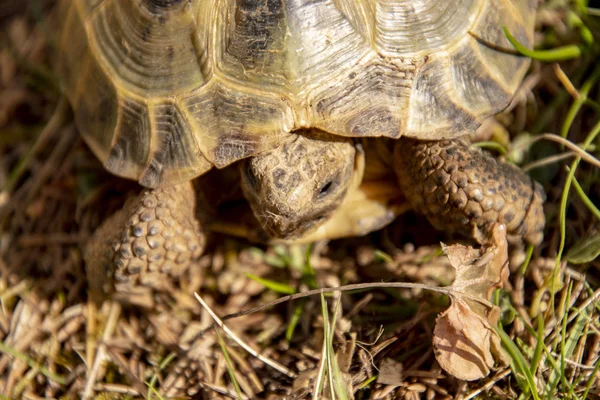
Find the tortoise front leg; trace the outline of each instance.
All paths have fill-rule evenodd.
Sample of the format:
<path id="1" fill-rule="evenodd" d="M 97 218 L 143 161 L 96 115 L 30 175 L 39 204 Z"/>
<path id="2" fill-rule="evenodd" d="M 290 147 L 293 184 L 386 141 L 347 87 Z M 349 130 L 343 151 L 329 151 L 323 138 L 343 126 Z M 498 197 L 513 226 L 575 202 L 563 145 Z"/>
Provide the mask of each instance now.
<path id="1" fill-rule="evenodd" d="M 94 234 L 86 249 L 85 256 L 88 279 L 93 295 L 97 298 L 111 292 L 115 285 L 118 292 L 121 285 L 126 291 L 137 285 L 159 288 L 168 276 L 177 276 L 187 269 L 192 261 L 200 256 L 204 248 L 205 234 L 196 216 L 196 194 L 190 182 L 163 188 L 145 189 L 138 195 L 129 199 L 123 208 L 102 224 Z"/>
<path id="2" fill-rule="evenodd" d="M 449 229 L 472 237 L 480 243 L 484 242 L 495 224 L 501 223 L 506 225 L 510 241 L 516 243 L 523 241 L 534 245 L 542 242 L 545 220 L 542 204 L 546 197 L 540 185 L 519 169 L 511 165 L 499 162 L 479 149 L 471 148 L 465 140 L 461 139 L 434 141 L 425 141 L 403 138 L 396 145 L 394 156 L 394 167 L 405 195 L 416 210 L 424 214 L 436 228 L 443 230 Z"/>

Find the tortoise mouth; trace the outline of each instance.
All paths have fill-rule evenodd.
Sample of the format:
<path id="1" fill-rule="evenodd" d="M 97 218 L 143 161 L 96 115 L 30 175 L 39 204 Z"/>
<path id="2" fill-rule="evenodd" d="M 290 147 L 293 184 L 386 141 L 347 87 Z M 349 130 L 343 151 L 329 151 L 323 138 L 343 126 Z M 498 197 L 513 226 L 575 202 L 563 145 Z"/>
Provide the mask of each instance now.
<path id="1" fill-rule="evenodd" d="M 267 233 L 272 237 L 285 240 L 298 239 L 311 231 L 316 229 L 328 219 L 328 215 L 320 214 L 320 215 L 303 219 L 300 221 L 294 218 L 287 218 L 284 216 L 272 215 L 267 219 L 263 219 L 257 216 Z"/>
<path id="2" fill-rule="evenodd" d="M 277 207 L 277 203 L 270 202 L 268 196 L 262 196 L 260 191 L 255 191 L 256 187 L 252 181 L 246 175 L 246 168 L 242 168 L 242 185 L 245 196 L 248 201 L 255 216 L 262 228 L 270 237 L 285 240 L 299 238 L 317 228 L 328 220 L 331 215 L 335 210 L 343 197 L 338 201 L 330 203 L 325 206 L 313 208 L 316 205 L 310 202 L 303 207 L 296 209 L 284 209 Z M 251 187 L 244 187 L 249 184 Z"/>

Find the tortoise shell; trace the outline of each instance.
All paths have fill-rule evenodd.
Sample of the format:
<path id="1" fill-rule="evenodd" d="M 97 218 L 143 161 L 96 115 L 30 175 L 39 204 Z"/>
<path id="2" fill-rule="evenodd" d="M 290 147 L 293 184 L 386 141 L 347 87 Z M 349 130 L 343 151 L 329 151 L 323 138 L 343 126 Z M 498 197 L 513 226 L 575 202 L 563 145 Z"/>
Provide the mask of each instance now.
<path id="1" fill-rule="evenodd" d="M 298 129 L 312 127 L 342 136 L 438 139 L 457 137 L 476 129 L 483 119 L 507 106 L 528 67 L 529 60 L 516 54 L 502 31 L 504 25 L 525 46 L 532 46 L 536 0 L 106 0 L 64 0 L 61 6 L 60 60 L 58 69 L 83 137 L 108 170 L 117 175 L 137 180 L 146 187 L 157 187 L 192 179 L 214 166 L 219 168 L 274 147 Z"/>

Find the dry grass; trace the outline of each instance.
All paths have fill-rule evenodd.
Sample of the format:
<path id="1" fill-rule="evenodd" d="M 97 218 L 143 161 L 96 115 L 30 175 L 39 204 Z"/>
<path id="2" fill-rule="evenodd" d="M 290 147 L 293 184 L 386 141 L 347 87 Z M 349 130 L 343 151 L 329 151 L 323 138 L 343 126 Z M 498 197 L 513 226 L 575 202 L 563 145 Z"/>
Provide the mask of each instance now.
<path id="1" fill-rule="evenodd" d="M 164 283 L 168 290 L 141 290 L 132 302 L 108 301 L 98 305 L 89 300 L 82 251 L 87 239 L 104 218 L 118 208 L 134 185 L 106 174 L 79 138 L 70 117 L 62 119 L 54 115 L 60 98 L 50 66 L 53 51 L 47 17 L 52 6 L 41 0 L 27 2 L 5 1 L 0 8 L 0 388 L 3 398 L 79 398 L 87 394 L 103 398 L 314 398 L 316 388 L 324 389 L 321 398 L 342 397 L 345 392 L 357 399 L 493 397 L 503 399 L 535 397 L 600 398 L 600 268 L 597 260 L 575 264 L 574 245 L 597 251 L 598 216 L 591 205 L 600 199 L 598 167 L 582 162 L 574 175 L 581 190 L 572 189 L 566 203 L 562 192 L 573 168 L 571 151 L 545 139 L 531 146 L 523 132 L 561 134 L 567 125 L 569 142 L 583 144 L 600 119 L 600 86 L 596 83 L 598 47 L 588 46 L 579 58 L 557 64 L 535 62 L 510 108 L 480 130 L 478 140 L 495 142 L 507 150 L 505 157 L 521 164 L 540 162 L 546 166 L 530 170 L 547 190 L 545 242 L 533 250 L 530 262 L 512 271 L 509 285 L 495 298 L 503 310 L 502 322 L 513 364 L 480 381 L 464 382 L 447 375 L 436 363 L 430 344 L 435 316 L 449 304 L 443 295 L 415 289 L 381 289 L 331 295 L 325 308 L 318 295 L 289 302 L 223 321 L 245 343 L 271 361 L 266 363 L 249 354 L 224 334 L 207 329 L 214 321 L 193 296 L 196 291 L 219 317 L 267 304 L 281 295 L 275 290 L 298 292 L 359 282 L 408 281 L 440 286 L 451 283 L 453 270 L 440 252 L 439 241 L 452 242 L 457 239 L 432 230 L 420 216 L 408 214 L 384 230 L 362 238 L 303 246 L 257 246 L 215 234 L 206 253 L 179 279 Z M 539 13 L 538 42 L 546 47 L 583 42 L 570 10 L 559 1 L 546 2 Z M 251 274 L 279 284 L 271 289 L 247 276 Z M 572 104 L 582 102 L 583 108 L 570 120 Z M 584 19 L 595 35 L 599 20 Z M 597 157 L 597 139 L 588 150 Z"/>

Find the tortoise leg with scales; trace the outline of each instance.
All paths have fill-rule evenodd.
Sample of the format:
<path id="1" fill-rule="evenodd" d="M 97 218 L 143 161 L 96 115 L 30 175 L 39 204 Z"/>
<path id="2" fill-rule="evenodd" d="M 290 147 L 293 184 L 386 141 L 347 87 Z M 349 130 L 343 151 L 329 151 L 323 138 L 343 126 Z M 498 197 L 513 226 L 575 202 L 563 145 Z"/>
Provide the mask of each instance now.
<path id="1" fill-rule="evenodd" d="M 359 214 L 363 203 L 349 199 L 369 199 L 373 185 L 367 172 L 375 157 L 364 157 L 359 148 L 363 140 L 394 147 L 388 168 L 394 170 L 406 199 L 440 228 L 459 231 L 482 242 L 494 223 L 505 223 L 513 240 L 539 244 L 543 230 L 542 190 L 521 171 L 470 148 L 463 137 L 476 129 L 483 119 L 503 109 L 512 98 L 528 66 L 528 60 L 516 54 L 504 36 L 503 25 L 524 45 L 532 44 L 535 0 L 448 0 L 384 1 L 232 0 L 216 2 L 195 0 L 63 0 L 60 7 L 59 72 L 84 140 L 111 173 L 138 181 L 146 189 L 99 229 L 88 267 L 98 275 L 114 270 L 115 279 L 160 282 L 162 273 L 177 274 L 203 251 L 207 212 L 213 205 L 204 193 L 225 188 L 193 187 L 191 181 L 211 169 L 238 163 L 242 188 L 258 221 L 272 237 L 295 238 L 336 231 L 337 236 L 365 233 L 380 226 L 394 211 L 380 206 L 374 215 L 347 220 L 339 216 Z"/>
<path id="2" fill-rule="evenodd" d="M 298 154 L 313 146 L 315 154 L 328 145 L 316 140 L 301 140 L 302 151 L 279 150 L 243 161 L 240 168 L 242 188 L 259 222 L 271 237 L 307 241 L 362 235 L 381 228 L 407 208 L 402 199 L 410 206 L 426 216 L 434 226 L 441 230 L 454 231 L 473 238 L 480 243 L 485 243 L 495 224 L 506 224 L 510 242 L 539 244 L 543 238 L 544 216 L 542 206 L 545 196 L 541 186 L 516 167 L 498 161 L 479 149 L 473 148 L 463 139 L 424 141 L 405 138 L 387 143 L 393 150 L 372 141 L 361 143 L 367 154 L 355 154 L 363 159 L 361 164 L 351 158 L 317 162 L 324 168 L 303 179 L 296 177 L 308 168 L 285 159 L 285 169 L 281 167 L 281 157 L 288 153 Z M 319 207 L 319 200 L 334 196 L 323 189 L 333 192 L 341 186 L 346 194 L 343 200 L 335 199 L 334 206 Z M 298 185 L 297 180 L 309 182 L 308 186 Z M 312 227 L 321 224 L 317 231 Z M 288 199 L 301 203 L 296 205 Z M 365 162 L 370 169 L 365 171 Z"/>

